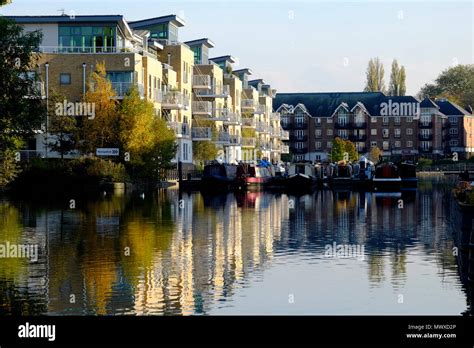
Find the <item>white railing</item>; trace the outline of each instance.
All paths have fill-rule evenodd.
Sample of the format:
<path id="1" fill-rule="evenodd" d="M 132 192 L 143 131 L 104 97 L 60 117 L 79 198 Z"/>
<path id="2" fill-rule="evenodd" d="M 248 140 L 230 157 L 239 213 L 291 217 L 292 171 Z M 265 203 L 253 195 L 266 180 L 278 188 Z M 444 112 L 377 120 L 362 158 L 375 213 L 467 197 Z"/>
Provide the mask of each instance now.
<path id="1" fill-rule="evenodd" d="M 256 120 L 253 118 L 242 118 L 242 127 L 245 128 L 256 128 Z"/>
<path id="2" fill-rule="evenodd" d="M 214 142 L 219 143 L 229 143 L 230 141 L 230 134 L 226 132 L 219 132 L 214 138 Z"/>
<path id="3" fill-rule="evenodd" d="M 115 92 L 117 98 L 121 98 L 125 96 L 134 85 L 137 88 L 138 92 L 141 97 L 144 97 L 144 87 L 142 84 L 138 84 L 133 82 L 111 82 L 112 87 Z M 92 88 L 93 92 L 95 90 L 95 86 L 93 85 L 92 84 Z"/>
<path id="4" fill-rule="evenodd" d="M 190 129 L 189 124 L 177 122 L 168 122 L 168 127 L 173 130 L 176 136 L 179 137 L 188 137 L 190 134 Z"/>
<path id="5" fill-rule="evenodd" d="M 271 119 L 274 121 L 279 121 L 280 119 L 280 113 L 276 113 L 275 112 L 271 113 Z"/>
<path id="6" fill-rule="evenodd" d="M 162 94 L 162 107 L 166 109 L 184 109 L 188 107 L 189 107 L 189 96 L 182 93 L 178 91 L 163 91 Z"/>
<path id="7" fill-rule="evenodd" d="M 262 133 L 268 133 L 269 131 L 269 126 L 264 122 L 258 122 L 257 124 L 256 131 Z"/>
<path id="8" fill-rule="evenodd" d="M 236 146 L 242 145 L 241 144 L 241 138 L 242 140 L 241 136 L 237 135 L 230 135 L 230 144 Z"/>
<path id="9" fill-rule="evenodd" d="M 193 127 L 191 131 L 192 131 L 192 139 L 195 140 L 211 140 L 212 138 L 212 131 L 210 127 Z"/>
<path id="10" fill-rule="evenodd" d="M 266 111 L 266 106 L 264 105 L 257 105 L 255 108 L 255 109 L 254 113 L 257 114 L 264 114 Z"/>
<path id="11" fill-rule="evenodd" d="M 255 147 L 256 145 L 256 139 L 252 137 L 244 137 L 241 139 L 242 143 L 242 147 Z"/>
<path id="12" fill-rule="evenodd" d="M 211 115 L 213 111 L 213 107 L 212 102 L 204 101 L 193 101 L 192 104 L 192 113 L 195 114 L 200 114 Z"/>
<path id="13" fill-rule="evenodd" d="M 234 125 L 238 125 L 241 124 L 241 115 L 237 113 L 233 112 L 229 112 L 228 115 L 228 119 L 225 120 L 225 123 Z"/>
<path id="14" fill-rule="evenodd" d="M 289 132 L 284 130 L 281 130 L 281 139 L 284 140 L 289 140 Z"/>
<path id="15" fill-rule="evenodd" d="M 287 145 L 281 145 L 280 150 L 281 148 L 281 153 L 284 154 L 289 154 L 289 146 Z"/>
<path id="16" fill-rule="evenodd" d="M 193 75 L 193 87 L 198 88 L 211 88 L 211 76 L 207 75 Z"/>
<path id="17" fill-rule="evenodd" d="M 254 109 L 256 105 L 255 101 L 252 99 L 242 99 L 241 104 L 241 108 L 250 109 Z"/>
<path id="18" fill-rule="evenodd" d="M 224 97 L 228 97 L 230 93 L 229 85 L 224 85 L 222 86 L 213 86 L 212 85 L 210 89 L 200 89 L 195 91 L 196 95 L 203 97 L 214 97 L 219 98 Z"/>
<path id="19" fill-rule="evenodd" d="M 143 53 L 143 48 L 127 47 L 128 48 L 110 47 L 102 47 L 98 46 L 94 47 L 86 46 L 40 46 L 34 50 L 40 53 L 48 53 L 71 54 L 112 54 Z"/>

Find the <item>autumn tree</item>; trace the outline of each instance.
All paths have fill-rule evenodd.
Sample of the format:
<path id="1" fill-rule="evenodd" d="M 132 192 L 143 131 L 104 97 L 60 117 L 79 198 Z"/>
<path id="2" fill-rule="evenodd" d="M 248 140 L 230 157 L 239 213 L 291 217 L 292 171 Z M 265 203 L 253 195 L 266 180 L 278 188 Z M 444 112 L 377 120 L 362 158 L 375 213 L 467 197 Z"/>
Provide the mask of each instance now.
<path id="1" fill-rule="evenodd" d="M 333 143 L 331 154 L 331 160 L 332 162 L 336 162 L 340 161 L 344 159 L 345 147 L 345 143 L 343 139 L 339 137 L 336 137 Z"/>
<path id="2" fill-rule="evenodd" d="M 78 142 L 77 139 L 78 132 L 77 123 L 77 117 L 74 116 L 56 112 L 57 110 L 56 106 L 59 104 L 62 105 L 61 101 L 65 98 L 55 95 L 50 97 L 50 104 L 48 118 L 48 133 L 51 135 L 46 139 L 47 145 L 51 151 L 59 152 L 62 161 L 65 155 L 69 154 L 75 150 Z"/>
<path id="3" fill-rule="evenodd" d="M 382 151 L 377 146 L 373 146 L 370 151 L 369 155 L 369 159 L 373 162 L 376 163 L 379 161 L 381 154 L 382 156 Z"/>
<path id="4" fill-rule="evenodd" d="M 381 92 L 385 93 L 386 89 L 385 87 L 384 76 L 385 72 L 384 69 L 383 64 L 377 56 L 369 61 L 366 73 L 366 85 L 364 89 L 365 92 Z"/>
<path id="5" fill-rule="evenodd" d="M 96 148 L 107 147 L 118 147 L 119 143 L 119 118 L 117 114 L 117 103 L 115 99 L 116 94 L 110 82 L 106 76 L 105 62 L 96 64 L 96 71 L 91 74 L 88 90 L 84 98 L 84 101 L 94 106 L 95 115 L 92 117 L 85 115 L 81 116 L 82 126 L 80 132 L 81 141 L 80 148 L 83 153 L 95 153 Z"/>
<path id="6" fill-rule="evenodd" d="M 351 162 L 356 161 L 359 159 L 359 154 L 354 143 L 348 140 L 345 140 L 344 143 L 344 152 L 347 153 L 347 154 L 346 158 Z"/>
<path id="7" fill-rule="evenodd" d="M 200 163 L 201 167 L 202 167 L 204 161 L 210 161 L 216 159 L 216 158 L 218 154 L 218 150 L 216 146 L 213 142 L 207 141 L 201 141 L 197 142 L 193 142 L 193 159 L 198 162 Z"/>

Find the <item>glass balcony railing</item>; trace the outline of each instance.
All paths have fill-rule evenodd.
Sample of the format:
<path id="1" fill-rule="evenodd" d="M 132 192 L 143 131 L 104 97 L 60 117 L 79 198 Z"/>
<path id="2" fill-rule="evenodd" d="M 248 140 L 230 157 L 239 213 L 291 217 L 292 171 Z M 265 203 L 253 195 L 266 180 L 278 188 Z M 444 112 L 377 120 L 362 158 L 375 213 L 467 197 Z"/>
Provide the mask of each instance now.
<path id="1" fill-rule="evenodd" d="M 193 127 L 192 130 L 192 138 L 193 140 L 202 141 L 207 141 L 212 140 L 212 132 L 210 127 Z"/>
<path id="2" fill-rule="evenodd" d="M 168 122 L 168 127 L 173 130 L 176 136 L 176 137 L 180 138 L 189 137 L 190 135 L 190 129 L 189 124 L 185 123 L 175 122 Z"/>
<path id="3" fill-rule="evenodd" d="M 256 128 L 256 120 L 253 118 L 242 118 L 242 128 Z"/>
<path id="4" fill-rule="evenodd" d="M 185 95 L 182 93 L 178 91 L 163 91 L 162 94 L 162 108 L 167 109 L 174 110 L 187 109 L 189 106 L 189 95 Z"/>
<path id="5" fill-rule="evenodd" d="M 210 89 L 211 87 L 211 76 L 207 75 L 193 75 L 193 88 L 199 88 Z"/>
<path id="6" fill-rule="evenodd" d="M 252 148 L 256 146 L 256 139 L 252 137 L 244 137 L 240 140 L 242 140 L 242 147 L 252 147 Z"/>

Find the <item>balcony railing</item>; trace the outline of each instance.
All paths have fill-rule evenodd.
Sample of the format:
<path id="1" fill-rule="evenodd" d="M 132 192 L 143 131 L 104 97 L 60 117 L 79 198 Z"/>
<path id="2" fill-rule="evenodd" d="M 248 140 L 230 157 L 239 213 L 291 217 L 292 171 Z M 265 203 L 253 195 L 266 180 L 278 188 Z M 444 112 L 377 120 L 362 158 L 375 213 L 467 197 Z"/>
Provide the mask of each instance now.
<path id="1" fill-rule="evenodd" d="M 162 108 L 172 110 L 176 110 L 187 109 L 189 106 L 189 95 L 185 95 L 182 93 L 178 91 L 163 91 L 162 94 Z"/>
<path id="2" fill-rule="evenodd" d="M 205 88 L 195 90 L 195 94 L 200 97 L 222 98 L 225 98 L 229 96 L 230 92 L 229 85 L 225 85 L 221 86 L 211 86 L 209 89 Z"/>
<path id="3" fill-rule="evenodd" d="M 211 77 L 208 75 L 193 75 L 193 88 L 211 89 Z"/>
<path id="4" fill-rule="evenodd" d="M 207 141 L 212 140 L 212 131 L 210 127 L 193 127 L 192 130 L 192 139 L 196 141 Z"/>
<path id="5" fill-rule="evenodd" d="M 36 97 L 45 98 L 46 96 L 44 83 L 41 81 L 33 81 L 31 85 L 29 86 L 28 87 L 28 93 L 26 97 Z"/>
<path id="6" fill-rule="evenodd" d="M 433 135 L 431 134 L 419 134 L 418 138 L 420 139 L 418 140 L 425 141 L 431 141 L 433 139 Z"/>
<path id="7" fill-rule="evenodd" d="M 275 113 L 271 113 L 271 120 L 276 121 L 280 121 L 280 113 L 273 112 Z"/>
<path id="8" fill-rule="evenodd" d="M 241 115 L 237 113 L 229 111 L 227 115 L 227 119 L 225 121 L 224 119 L 224 124 L 231 125 L 240 125 L 241 123 Z"/>
<path id="9" fill-rule="evenodd" d="M 213 107 L 212 102 L 206 101 L 193 101 L 192 104 L 192 114 L 195 115 L 206 115 L 211 116 L 213 112 Z"/>
<path id="10" fill-rule="evenodd" d="M 242 140 L 242 147 L 252 147 L 252 148 L 256 146 L 256 139 L 252 137 L 243 137 Z"/>
<path id="11" fill-rule="evenodd" d="M 230 135 L 229 140 L 229 144 L 233 146 L 240 146 L 241 144 L 241 136 L 237 135 Z"/>
<path id="12" fill-rule="evenodd" d="M 282 130 L 281 133 L 281 140 L 289 140 L 289 132 L 284 130 Z"/>
<path id="13" fill-rule="evenodd" d="M 353 128 L 358 129 L 363 129 L 367 128 L 367 123 L 365 122 L 357 122 L 353 123 Z"/>
<path id="14" fill-rule="evenodd" d="M 289 126 L 289 128 L 296 129 L 307 129 L 308 124 L 306 122 L 300 123 L 302 122 L 296 122 L 298 123 L 294 123 Z"/>
<path id="15" fill-rule="evenodd" d="M 432 124 L 434 123 L 431 122 L 420 122 L 419 124 L 419 128 L 432 128 Z"/>
<path id="16" fill-rule="evenodd" d="M 242 99 L 241 102 L 241 108 L 244 109 L 255 109 L 256 105 L 255 101 L 252 99 Z"/>
<path id="17" fill-rule="evenodd" d="M 226 132 L 219 132 L 218 134 L 213 137 L 213 141 L 218 144 L 229 144 L 230 142 L 230 134 Z"/>
<path id="18" fill-rule="evenodd" d="M 350 123 L 345 123 L 335 122 L 335 124 L 334 124 L 336 129 L 350 129 L 351 127 Z"/>
<path id="19" fill-rule="evenodd" d="M 291 148 L 291 151 L 296 154 L 303 154 L 307 152 L 308 150 L 308 148 L 307 147 L 301 148 L 293 148 L 295 147 Z"/>
<path id="20" fill-rule="evenodd" d="M 306 135 L 292 135 L 291 137 L 290 135 L 290 140 L 293 141 L 306 141 L 308 140 L 308 136 Z"/>
<path id="21" fill-rule="evenodd" d="M 419 147 L 419 151 L 422 152 L 432 152 L 433 148 L 434 147 Z"/>
<path id="22" fill-rule="evenodd" d="M 287 145 L 281 145 L 281 153 L 284 154 L 289 154 L 290 150 L 289 152 L 289 146 Z"/>
<path id="23" fill-rule="evenodd" d="M 160 103 L 162 102 L 162 98 L 163 94 L 162 94 L 161 90 L 157 89 L 154 89 L 153 92 L 153 98 L 152 98 L 155 102 Z"/>
<path id="24" fill-rule="evenodd" d="M 269 133 L 269 127 L 266 123 L 262 122 L 258 122 L 256 127 L 256 131 L 260 133 Z"/>
<path id="25" fill-rule="evenodd" d="M 190 135 L 190 129 L 189 124 L 185 123 L 175 122 L 168 122 L 168 127 L 173 130 L 177 138 L 189 137 Z"/>
<path id="26" fill-rule="evenodd" d="M 279 138 L 281 137 L 281 128 L 279 127 L 270 127 L 270 134 L 272 137 Z"/>
<path id="27" fill-rule="evenodd" d="M 351 141 L 366 141 L 367 139 L 367 135 L 363 134 L 365 135 L 358 134 L 360 135 L 352 135 L 349 137 Z"/>
<path id="28" fill-rule="evenodd" d="M 242 118 L 242 128 L 256 128 L 256 120 L 253 118 Z"/>
<path id="29" fill-rule="evenodd" d="M 138 53 L 143 53 L 143 48 L 127 47 L 128 48 L 110 47 L 104 47 L 98 46 L 94 47 L 84 46 L 41 46 L 37 48 L 36 47 L 35 52 L 42 53 L 67 54 L 81 54 L 85 53 L 90 54 L 115 54 Z"/>
<path id="30" fill-rule="evenodd" d="M 265 105 L 258 105 L 255 107 L 254 114 L 265 114 L 266 110 L 266 109 Z"/>

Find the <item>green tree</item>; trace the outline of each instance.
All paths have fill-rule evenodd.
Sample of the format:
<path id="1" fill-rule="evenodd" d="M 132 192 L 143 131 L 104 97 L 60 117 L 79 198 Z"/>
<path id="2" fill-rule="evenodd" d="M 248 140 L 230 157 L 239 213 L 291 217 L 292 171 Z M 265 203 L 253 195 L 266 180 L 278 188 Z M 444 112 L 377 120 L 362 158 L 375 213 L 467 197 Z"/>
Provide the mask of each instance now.
<path id="1" fill-rule="evenodd" d="M 331 154 L 331 160 L 332 162 L 336 162 L 340 161 L 344 159 L 345 147 L 345 142 L 342 138 L 336 137 L 333 143 Z"/>
<path id="2" fill-rule="evenodd" d="M 34 48 L 39 46 L 42 36 L 39 31 L 24 33 L 22 27 L 13 22 L 0 16 L 0 136 L 0 158 L 1 176 L 0 181 L 5 185 L 15 178 L 18 170 L 14 152 L 20 149 L 24 145 L 24 141 L 34 135 L 34 131 L 40 129 L 45 117 L 45 106 L 41 96 L 41 89 L 35 74 L 30 72 L 35 70 L 38 55 L 34 53 Z"/>
<path id="3" fill-rule="evenodd" d="M 470 64 L 466 65 L 458 65 L 444 70 L 437 78 L 433 84 L 428 84 L 424 85 L 418 94 L 418 97 L 422 99 L 426 97 L 435 98 L 446 98 L 453 102 L 458 104 L 463 107 L 474 106 L 474 64 Z"/>
<path id="4" fill-rule="evenodd" d="M 193 142 L 193 157 L 195 161 L 199 162 L 200 166 L 202 167 L 203 166 L 203 162 L 212 160 L 216 159 L 216 158 L 218 154 L 218 150 L 216 146 L 213 142 L 207 141 L 201 141 L 197 142 Z"/>
<path id="5" fill-rule="evenodd" d="M 365 92 L 381 92 L 385 93 L 386 89 L 385 87 L 384 76 L 385 72 L 384 69 L 383 64 L 377 56 L 369 61 L 366 73 L 366 85 L 364 89 Z"/>
<path id="6" fill-rule="evenodd" d="M 52 134 L 48 138 L 47 143 L 51 151 L 59 152 L 62 161 L 64 156 L 76 149 L 77 143 L 77 138 L 78 130 L 75 116 L 61 115 L 56 114 L 54 105 L 59 101 L 64 99 L 54 95 L 50 100 L 48 124 L 48 133 Z"/>
<path id="7" fill-rule="evenodd" d="M 359 158 L 359 154 L 354 143 L 348 140 L 344 141 L 344 152 L 346 152 L 348 156 L 347 157 L 349 161 L 357 161 Z"/>
<path id="8" fill-rule="evenodd" d="M 406 75 L 404 66 L 399 67 L 397 59 L 392 62 L 390 81 L 388 94 L 392 96 L 404 96 L 406 92 Z"/>

